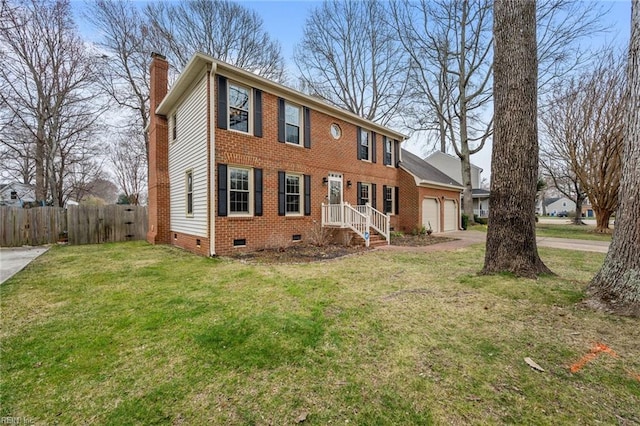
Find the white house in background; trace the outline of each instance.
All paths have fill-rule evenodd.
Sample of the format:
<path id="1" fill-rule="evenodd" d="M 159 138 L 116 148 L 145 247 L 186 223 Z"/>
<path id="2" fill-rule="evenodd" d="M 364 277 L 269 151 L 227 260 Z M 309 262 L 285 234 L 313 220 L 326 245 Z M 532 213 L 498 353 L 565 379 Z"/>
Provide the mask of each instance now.
<path id="1" fill-rule="evenodd" d="M 564 196 L 560 197 L 546 198 L 543 200 L 537 202 L 536 209 L 536 214 L 542 215 L 557 216 L 566 216 L 575 212 L 576 207 L 575 202 L 568 198 Z"/>
<path id="2" fill-rule="evenodd" d="M 436 151 L 425 158 L 425 161 L 444 173 L 455 181 L 463 183 L 460 158 L 440 151 Z M 489 205 L 489 191 L 485 189 L 481 188 L 481 174 L 483 169 L 471 163 L 471 179 L 474 214 L 483 218 L 488 217 Z"/>
<path id="3" fill-rule="evenodd" d="M 0 184 L 0 205 L 4 206 L 21 207 L 26 203 L 35 201 L 35 187 L 32 185 L 15 182 L 7 183 Z"/>

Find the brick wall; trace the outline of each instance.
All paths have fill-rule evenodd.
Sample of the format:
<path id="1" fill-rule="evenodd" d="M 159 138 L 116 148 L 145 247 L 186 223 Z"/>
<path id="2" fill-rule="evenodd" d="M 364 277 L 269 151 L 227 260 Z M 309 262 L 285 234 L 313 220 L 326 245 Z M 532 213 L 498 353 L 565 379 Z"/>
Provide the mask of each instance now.
<path id="1" fill-rule="evenodd" d="M 434 229 L 434 232 L 443 232 L 445 219 L 443 200 L 448 199 L 456 200 L 459 209 L 459 205 L 460 191 L 416 186 L 414 177 L 402 169 L 399 177 L 400 192 L 408 195 L 405 197 L 401 196 L 400 209 L 400 220 L 399 229 L 404 232 L 410 232 L 422 225 L 422 201 L 426 198 L 438 198 L 440 201 L 440 218 L 439 229 Z"/>
<path id="2" fill-rule="evenodd" d="M 376 150 L 377 163 L 357 160 L 357 126 L 316 111 L 311 110 L 311 149 L 278 142 L 278 125 L 277 96 L 263 92 L 263 137 L 259 138 L 247 134 L 215 128 L 216 154 L 216 170 L 219 163 L 231 165 L 263 168 L 263 216 L 249 218 L 215 217 L 215 244 L 216 254 L 224 254 L 238 250 L 254 250 L 290 242 L 293 235 L 300 234 L 305 241 L 313 225 L 321 222 L 321 204 L 328 201 L 328 186 L 322 182 L 324 177 L 330 172 L 343 174 L 343 195 L 345 203 L 357 204 L 357 182 L 375 183 L 377 187 L 377 208 L 382 211 L 383 185 L 397 186 L 399 169 L 383 165 L 383 144 L 382 135 L 377 135 Z M 278 215 L 278 171 L 311 175 L 311 215 L 290 217 Z M 337 123 L 342 131 L 341 139 L 335 140 L 330 133 L 331 123 Z M 233 248 L 233 239 L 246 239 L 246 247 Z M 392 226 L 396 226 L 397 218 L 392 216 Z M 351 187 L 346 186 L 351 180 Z"/>
<path id="3" fill-rule="evenodd" d="M 154 54 L 150 67 L 150 108 L 149 139 L 148 187 L 149 229 L 147 236 L 147 241 L 152 244 L 170 244 L 169 226 L 170 221 L 169 212 L 169 185 L 168 162 L 168 127 L 166 117 L 154 114 L 155 110 L 167 94 L 168 74 L 168 63 L 162 55 Z"/>

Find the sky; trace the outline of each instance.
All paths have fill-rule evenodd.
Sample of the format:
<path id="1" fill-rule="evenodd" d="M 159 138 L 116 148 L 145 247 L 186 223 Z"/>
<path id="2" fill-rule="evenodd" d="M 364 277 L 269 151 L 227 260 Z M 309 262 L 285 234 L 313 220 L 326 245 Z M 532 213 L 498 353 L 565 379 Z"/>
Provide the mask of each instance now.
<path id="1" fill-rule="evenodd" d="M 272 38 L 280 42 L 283 56 L 287 64 L 287 70 L 293 75 L 297 74 L 293 58 L 295 46 L 302 40 L 304 27 L 306 18 L 313 9 L 322 3 L 318 0 L 291 0 L 283 1 L 261 0 L 238 0 L 239 3 L 256 12 L 263 20 L 264 28 Z M 629 41 L 631 0 L 601 0 L 601 2 L 610 8 L 610 13 L 602 18 L 604 23 L 612 29 L 608 33 L 584 42 L 594 47 L 605 45 L 625 46 Z M 483 169 L 482 177 L 487 179 L 490 175 L 491 157 L 491 146 L 489 141 L 481 151 L 471 157 L 471 162 Z M 425 142 L 414 137 L 404 144 L 406 149 L 419 155 L 425 154 L 422 149 Z M 82 32 L 91 32 L 84 22 L 80 21 L 79 26 Z"/>

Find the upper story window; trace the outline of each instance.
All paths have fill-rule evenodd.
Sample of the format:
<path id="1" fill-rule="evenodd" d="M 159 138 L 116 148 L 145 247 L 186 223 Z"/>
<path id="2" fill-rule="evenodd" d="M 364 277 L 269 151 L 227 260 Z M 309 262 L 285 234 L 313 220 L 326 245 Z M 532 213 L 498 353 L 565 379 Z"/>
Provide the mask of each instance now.
<path id="1" fill-rule="evenodd" d="M 229 213 L 232 214 L 247 215 L 251 214 L 251 176 L 250 169 L 233 167 L 229 167 L 228 176 L 229 174 Z"/>
<path id="2" fill-rule="evenodd" d="M 384 142 L 384 164 L 387 165 L 393 165 L 393 143 L 392 139 L 385 137 Z"/>
<path id="3" fill-rule="evenodd" d="M 285 138 L 286 142 L 299 145 L 301 138 L 301 108 L 295 105 L 285 103 Z"/>
<path id="4" fill-rule="evenodd" d="M 278 98 L 278 141 L 282 143 L 287 143 L 306 148 L 311 148 L 311 112 L 309 108 L 290 103 L 283 98 Z"/>
<path id="5" fill-rule="evenodd" d="M 17 191 L 11 191 L 10 196 L 11 199 L 13 200 L 17 200 L 18 198 L 18 196 Z"/>
<path id="6" fill-rule="evenodd" d="M 367 130 L 361 129 L 360 132 L 360 143 L 359 147 L 360 157 L 361 160 L 370 160 L 370 134 Z"/>
<path id="7" fill-rule="evenodd" d="M 286 174 L 285 178 L 286 184 L 285 192 L 286 200 L 286 207 L 285 214 L 290 215 L 298 215 L 302 213 L 301 190 L 301 176 L 293 174 Z"/>
<path id="8" fill-rule="evenodd" d="M 194 171 L 190 170 L 186 172 L 186 209 L 186 213 L 189 217 L 193 215 L 193 172 Z"/>
<path id="9" fill-rule="evenodd" d="M 238 85 L 234 83 L 229 83 L 228 91 L 229 95 L 228 103 L 229 107 L 229 129 L 231 129 L 247 133 L 249 132 L 250 100 L 250 90 L 243 86 Z"/>
<path id="10" fill-rule="evenodd" d="M 174 113 L 172 116 L 172 139 L 174 142 L 177 138 L 177 113 Z"/>

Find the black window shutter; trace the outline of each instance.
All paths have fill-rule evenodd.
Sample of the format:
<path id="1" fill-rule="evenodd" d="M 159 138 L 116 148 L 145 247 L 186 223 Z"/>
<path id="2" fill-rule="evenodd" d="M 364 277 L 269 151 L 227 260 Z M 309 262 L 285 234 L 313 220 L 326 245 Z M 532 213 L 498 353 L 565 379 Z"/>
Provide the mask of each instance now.
<path id="1" fill-rule="evenodd" d="M 375 209 L 377 209 L 377 204 L 376 189 L 376 184 L 371 184 L 371 206 Z"/>
<path id="2" fill-rule="evenodd" d="M 385 136 L 383 136 L 383 164 L 386 165 L 390 165 L 389 160 L 388 162 L 389 158 L 387 156 L 387 150 L 388 138 Z"/>
<path id="3" fill-rule="evenodd" d="M 278 98 L 278 141 L 284 143 L 285 141 L 285 102 L 283 98 Z"/>
<path id="4" fill-rule="evenodd" d="M 371 159 L 372 163 L 376 163 L 377 162 L 377 158 L 376 151 L 377 151 L 376 146 L 376 134 L 375 132 L 371 132 Z"/>
<path id="5" fill-rule="evenodd" d="M 397 216 L 399 213 L 399 187 L 395 187 L 395 201 L 394 199 L 395 212 L 394 212 Z"/>
<path id="6" fill-rule="evenodd" d="M 227 164 L 218 164 L 218 201 L 218 216 L 227 216 Z"/>
<path id="7" fill-rule="evenodd" d="M 363 204 L 361 195 L 362 193 L 362 184 L 361 182 L 357 182 L 357 205 L 361 205 Z"/>
<path id="8" fill-rule="evenodd" d="M 385 185 L 383 185 L 383 201 L 382 199 L 383 205 L 383 213 L 387 214 L 391 212 L 387 210 L 387 186 Z"/>
<path id="9" fill-rule="evenodd" d="M 254 136 L 259 137 L 263 137 L 262 109 L 262 91 L 254 88 L 254 117 L 253 130 Z"/>
<path id="10" fill-rule="evenodd" d="M 307 148 L 311 148 L 311 131 L 310 114 L 310 110 L 308 107 L 304 107 L 304 147 Z"/>
<path id="11" fill-rule="evenodd" d="M 217 127 L 223 129 L 228 129 L 227 118 L 228 113 L 227 108 L 227 80 L 225 77 L 218 75 L 217 81 L 218 83 L 218 100 L 217 123 Z"/>
<path id="12" fill-rule="evenodd" d="M 357 159 L 360 160 L 362 159 L 361 155 L 361 151 L 360 147 L 361 143 L 361 128 L 359 127 L 357 127 Z"/>
<path id="13" fill-rule="evenodd" d="M 400 145 L 398 141 L 399 140 L 394 140 L 393 143 L 394 154 L 395 166 L 396 168 L 399 167 L 400 161 Z"/>
<path id="14" fill-rule="evenodd" d="M 278 215 L 283 216 L 285 215 L 285 189 L 286 184 L 285 179 L 285 171 L 278 171 Z"/>
<path id="15" fill-rule="evenodd" d="M 304 175 L 304 214 L 307 216 L 311 215 L 311 176 L 309 175 Z"/>
<path id="16" fill-rule="evenodd" d="M 254 171 L 254 216 L 263 216 L 263 173 L 262 169 L 255 168 Z"/>

